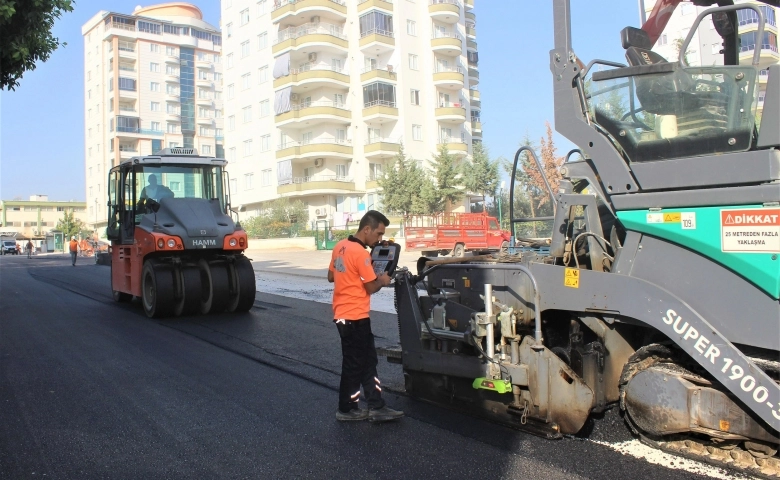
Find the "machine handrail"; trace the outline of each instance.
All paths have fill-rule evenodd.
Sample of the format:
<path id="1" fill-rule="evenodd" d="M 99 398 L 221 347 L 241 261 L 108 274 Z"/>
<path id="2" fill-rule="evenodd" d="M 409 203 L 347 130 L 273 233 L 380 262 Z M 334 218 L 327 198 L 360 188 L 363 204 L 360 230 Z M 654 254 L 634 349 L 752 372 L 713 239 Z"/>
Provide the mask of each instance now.
<path id="1" fill-rule="evenodd" d="M 755 4 L 742 4 L 711 8 L 704 11 L 698 15 L 689 31 L 687 36 L 680 49 L 678 61 L 681 67 L 686 67 L 685 58 L 685 53 L 703 18 L 714 13 L 740 10 L 743 9 L 750 9 L 755 11 L 758 16 L 758 26 L 756 34 L 756 39 L 763 39 L 763 35 L 765 24 L 765 19 L 763 13 Z M 757 68 L 760 61 L 761 49 L 756 49 L 754 53 L 752 65 Z"/>
<path id="2" fill-rule="evenodd" d="M 541 163 L 533 150 L 527 146 L 522 146 L 517 151 L 514 158 L 510 187 L 510 224 L 514 227 L 514 223 L 521 223 L 519 222 L 515 222 L 514 211 L 514 188 L 516 181 L 516 175 L 519 156 L 523 151 L 529 151 L 540 171 L 541 176 L 544 181 L 553 203 L 554 207 L 557 207 L 557 201 L 548 180 Z M 512 235 L 512 239 L 514 239 L 514 228 L 513 228 Z M 530 221 L 535 221 L 546 217 L 538 217 L 540 218 Z"/>

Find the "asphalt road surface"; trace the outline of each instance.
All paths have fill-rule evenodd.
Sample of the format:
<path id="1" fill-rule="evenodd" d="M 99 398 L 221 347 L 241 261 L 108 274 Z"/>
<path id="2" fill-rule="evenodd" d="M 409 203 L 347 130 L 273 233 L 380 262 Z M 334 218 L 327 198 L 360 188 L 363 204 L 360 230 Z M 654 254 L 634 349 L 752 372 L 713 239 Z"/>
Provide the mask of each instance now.
<path id="1" fill-rule="evenodd" d="M 413 400 L 402 394 L 400 367 L 380 360 L 380 376 L 388 378 L 385 398 L 391 407 L 406 411 L 407 417 L 391 424 L 340 423 L 335 420 L 340 352 L 339 340 L 327 305 L 258 293 L 255 306 L 248 314 L 187 317 L 159 321 L 146 318 L 139 303 L 114 304 L 110 291 L 110 268 L 82 258 L 74 269 L 66 256 L 0 256 L 0 478 L 90 479 L 95 478 L 265 478 L 517 479 L 609 478 L 652 479 L 705 478 L 623 455 L 607 447 L 578 438 L 549 441 L 477 418 Z M 616 413 L 609 412 L 590 437 L 612 442 L 630 438 Z M 398 341 L 394 316 L 377 312 L 373 321 L 379 345 Z"/>

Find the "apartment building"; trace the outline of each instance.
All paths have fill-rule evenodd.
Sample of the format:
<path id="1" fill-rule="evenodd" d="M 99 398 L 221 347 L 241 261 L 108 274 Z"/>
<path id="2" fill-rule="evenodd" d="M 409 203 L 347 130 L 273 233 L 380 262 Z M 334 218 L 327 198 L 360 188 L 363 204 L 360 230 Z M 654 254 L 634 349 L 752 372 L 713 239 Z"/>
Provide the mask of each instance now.
<path id="1" fill-rule="evenodd" d="M 223 156 L 221 34 L 218 28 L 206 23 L 199 8 L 189 3 L 174 2 L 140 8 L 129 14 L 101 10 L 81 27 L 84 40 L 85 152 L 86 194 L 89 222 L 102 234 L 106 225 L 106 186 L 108 171 L 123 160 L 138 155 L 149 155 L 169 147 L 196 147 L 201 155 Z"/>
<path id="2" fill-rule="evenodd" d="M 301 200 L 308 206 L 312 222 L 325 220 L 337 226 L 371 208 L 381 208 L 382 193 L 376 182 L 402 146 L 407 156 L 426 166 L 442 144 L 460 159 L 470 155 L 472 143 L 481 141 L 478 58 L 473 0 L 222 0 L 225 125 L 225 142 L 232 202 L 251 216 L 259 214 L 268 202 L 281 197 Z"/>
<path id="3" fill-rule="evenodd" d="M 74 218 L 88 224 L 93 220 L 87 217 L 86 203 L 75 201 L 50 201 L 47 195 L 31 195 L 28 200 L 0 200 L 0 238 L 13 238 L 19 241 L 32 239 L 36 247 L 46 244 L 49 251 L 62 250 L 63 240 L 61 232 L 55 231 L 57 224 L 63 217 L 65 212 L 73 213 Z"/>
<path id="4" fill-rule="evenodd" d="M 766 67 L 780 62 L 780 54 L 778 50 L 778 33 L 777 20 L 780 9 L 763 3 L 750 0 L 737 0 L 734 4 L 752 4 L 761 10 L 766 21 L 765 29 L 762 38 L 758 38 L 758 15 L 754 10 L 742 9 L 737 12 L 741 52 L 739 56 L 740 64 L 749 65 L 752 61 L 755 50 L 760 48 L 760 64 L 758 108 L 757 115 L 759 119 L 763 108 L 765 91 L 768 78 Z M 682 41 L 686 38 L 698 14 L 705 11 L 708 7 L 697 7 L 692 3 L 685 1 L 678 6 L 671 17 L 663 33 L 652 49 L 669 60 L 676 60 L 679 56 L 679 49 Z M 720 53 L 722 46 L 722 39 L 716 31 L 710 15 L 695 32 L 687 52 L 686 57 L 690 65 L 723 65 L 723 59 Z M 657 0 L 643 0 L 644 6 L 643 19 L 647 17 L 655 6 Z"/>

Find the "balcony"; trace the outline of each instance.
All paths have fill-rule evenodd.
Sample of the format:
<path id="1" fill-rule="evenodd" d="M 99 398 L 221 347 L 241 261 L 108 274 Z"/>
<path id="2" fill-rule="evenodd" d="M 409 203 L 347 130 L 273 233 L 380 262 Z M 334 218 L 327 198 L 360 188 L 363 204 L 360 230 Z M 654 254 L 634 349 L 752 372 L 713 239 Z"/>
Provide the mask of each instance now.
<path id="1" fill-rule="evenodd" d="M 290 75 L 283 77 L 274 80 L 274 88 L 280 88 L 290 86 L 302 86 L 313 89 L 330 86 L 345 88 L 349 88 L 349 75 L 342 69 L 335 69 L 329 66 L 318 67 L 314 68 L 308 67 L 304 69 L 290 69 Z"/>
<path id="2" fill-rule="evenodd" d="M 477 51 L 478 47 L 478 46 L 477 42 L 469 39 L 467 39 L 467 50 L 473 51 Z"/>
<path id="3" fill-rule="evenodd" d="M 453 154 L 457 156 L 466 156 L 468 153 L 468 145 L 462 140 L 458 138 L 438 138 L 437 141 L 437 147 L 446 146 L 449 153 Z"/>
<path id="4" fill-rule="evenodd" d="M 358 0 L 358 13 L 361 13 L 367 10 L 372 9 L 378 9 L 383 11 L 387 13 L 393 13 L 394 6 L 392 0 Z"/>
<path id="5" fill-rule="evenodd" d="M 206 79 L 197 79 L 195 82 L 197 86 L 206 88 L 210 89 L 213 88 L 213 84 L 210 80 Z"/>
<path id="6" fill-rule="evenodd" d="M 472 12 L 466 12 L 465 15 L 466 20 L 471 22 L 474 23 L 476 22 L 476 18 L 474 13 Z"/>
<path id="7" fill-rule="evenodd" d="M 314 15 L 320 13 L 345 19 L 347 11 L 346 3 L 342 0 L 285 0 L 278 3 L 271 13 L 271 18 L 273 23 L 279 23 L 287 19 L 291 19 L 299 15 L 305 17 Z"/>
<path id="8" fill-rule="evenodd" d="M 214 118 L 209 116 L 205 116 L 207 117 L 198 117 L 196 120 L 197 124 L 207 126 L 209 126 L 214 124 Z"/>
<path id="9" fill-rule="evenodd" d="M 303 160 L 315 158 L 338 158 L 351 159 L 353 156 L 353 148 L 351 144 L 345 141 L 337 141 L 335 138 L 330 140 L 320 140 L 304 144 L 297 142 L 287 142 L 283 145 L 278 146 L 276 153 L 276 158 L 280 160 L 289 158 Z"/>
<path id="10" fill-rule="evenodd" d="M 362 33 L 359 44 L 360 50 L 367 54 L 379 55 L 390 51 L 395 48 L 394 32 L 378 29 L 373 29 Z"/>
<path id="11" fill-rule="evenodd" d="M 481 102 L 480 98 L 479 91 L 475 90 L 472 89 L 471 91 L 470 89 L 469 102 L 472 110 L 477 109 L 481 109 Z"/>
<path id="12" fill-rule="evenodd" d="M 460 18 L 460 7 L 457 0 L 429 0 L 429 5 L 428 9 L 430 15 L 433 20 L 450 24 L 457 24 Z"/>
<path id="13" fill-rule="evenodd" d="M 346 108 L 344 104 L 339 104 L 329 101 L 293 104 L 290 111 L 276 115 L 275 120 L 276 127 L 280 127 L 298 122 L 302 122 L 306 125 L 312 125 L 324 122 L 335 122 L 343 124 L 351 123 L 351 111 Z"/>
<path id="14" fill-rule="evenodd" d="M 130 90 L 130 89 L 119 88 L 121 89 L 118 89 L 118 95 L 120 100 L 137 100 L 138 98 L 138 92 L 134 89 Z"/>
<path id="15" fill-rule="evenodd" d="M 176 93 L 166 93 L 166 100 L 167 102 L 171 102 L 180 103 L 180 95 L 177 91 Z"/>
<path id="16" fill-rule="evenodd" d="M 466 27 L 465 31 L 468 38 L 472 39 L 472 40 L 476 38 L 476 28 L 472 27 Z"/>
<path id="17" fill-rule="evenodd" d="M 388 65 L 386 69 L 376 68 L 364 71 L 362 72 L 360 77 L 361 83 L 369 83 L 375 81 L 387 81 L 393 83 L 397 81 L 397 73 L 393 71 L 393 67 L 389 66 Z"/>
<path id="18" fill-rule="evenodd" d="M 481 121 L 479 120 L 473 120 L 471 121 L 472 129 L 472 135 L 478 137 L 482 137 L 482 132 Z"/>
<path id="19" fill-rule="evenodd" d="M 444 54 L 450 56 L 459 56 L 462 52 L 462 38 L 458 33 L 442 32 L 436 32 L 431 40 L 431 47 L 434 52 Z"/>
<path id="20" fill-rule="evenodd" d="M 138 155 L 138 151 L 135 149 L 121 149 L 120 147 L 120 151 L 119 151 L 121 160 L 122 159 L 129 159 L 133 157 Z"/>
<path id="21" fill-rule="evenodd" d="M 399 153 L 401 144 L 400 139 L 393 139 L 378 137 L 368 139 L 364 147 L 364 157 L 372 159 L 388 159 L 393 157 Z"/>
<path id="22" fill-rule="evenodd" d="M 439 67 L 433 75 L 433 82 L 434 86 L 447 88 L 450 89 L 461 89 L 464 85 L 464 75 L 461 67 Z"/>
<path id="23" fill-rule="evenodd" d="M 476 86 L 479 82 L 479 73 L 477 69 L 475 68 L 469 68 L 468 71 L 469 80 L 469 84 L 472 86 Z"/>
<path id="24" fill-rule="evenodd" d="M 333 194 L 344 193 L 348 194 L 356 191 L 354 181 L 350 178 L 333 175 L 319 175 L 310 177 L 294 177 L 286 184 L 279 185 L 277 188 L 277 194 L 287 197 L 303 196 L 317 194 Z"/>
<path id="25" fill-rule="evenodd" d="M 470 10 L 474 8 L 474 0 L 464 0 L 464 5 L 466 9 L 466 10 Z"/>
<path id="26" fill-rule="evenodd" d="M 200 106 L 205 106 L 210 107 L 214 104 L 211 98 L 197 98 L 196 100 L 196 104 Z"/>
<path id="27" fill-rule="evenodd" d="M 180 79 L 179 74 L 177 73 L 169 73 L 165 75 L 165 81 L 169 83 L 179 83 Z"/>
<path id="28" fill-rule="evenodd" d="M 364 121 L 368 122 L 369 121 L 375 120 L 380 123 L 384 121 L 396 121 L 398 118 L 398 109 L 395 102 L 385 101 L 376 101 L 374 102 L 370 102 L 364 106 L 362 113 Z"/>
<path id="29" fill-rule="evenodd" d="M 180 59 L 178 56 L 172 55 L 167 55 L 165 59 L 165 63 L 176 64 L 180 64 Z"/>
<path id="30" fill-rule="evenodd" d="M 440 107 L 435 109 L 435 117 L 436 121 L 444 123 L 451 123 L 456 124 L 465 122 L 466 118 L 466 110 L 458 104 L 453 104 L 449 106 Z"/>
<path id="31" fill-rule="evenodd" d="M 211 69 L 212 65 L 211 61 L 205 60 L 196 60 L 195 63 L 196 68 L 205 69 Z"/>
<path id="32" fill-rule="evenodd" d="M 124 47 L 126 48 L 120 47 L 119 47 L 118 51 L 119 57 L 126 60 L 130 60 L 135 61 L 136 57 L 135 48 L 129 49 L 131 48 Z"/>
<path id="33" fill-rule="evenodd" d="M 759 59 L 759 68 L 764 69 L 771 65 L 780 63 L 780 54 L 777 45 L 767 44 L 762 44 Z M 740 64 L 750 64 L 753 58 L 757 44 L 749 44 L 741 46 L 739 56 Z"/>
<path id="34" fill-rule="evenodd" d="M 166 112 L 166 120 L 172 122 L 181 122 L 181 114 L 176 112 Z"/>
<path id="35" fill-rule="evenodd" d="M 285 52 L 305 48 L 318 48 L 321 50 L 334 50 L 344 53 L 348 48 L 348 39 L 341 26 L 332 24 L 318 23 L 309 23 L 296 27 L 290 27 L 280 31 L 279 32 L 272 48 L 273 55 Z"/>

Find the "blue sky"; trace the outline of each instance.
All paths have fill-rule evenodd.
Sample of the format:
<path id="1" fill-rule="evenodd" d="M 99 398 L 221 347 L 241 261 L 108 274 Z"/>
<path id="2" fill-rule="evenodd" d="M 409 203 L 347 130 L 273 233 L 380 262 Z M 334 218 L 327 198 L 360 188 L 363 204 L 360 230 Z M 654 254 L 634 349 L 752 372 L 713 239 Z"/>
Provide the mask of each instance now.
<path id="1" fill-rule="evenodd" d="M 139 2 L 124 0 L 76 0 L 75 9 L 55 23 L 53 34 L 69 44 L 57 50 L 48 61 L 24 75 L 17 90 L 0 92 L 0 199 L 27 198 L 34 194 L 48 194 L 51 200 L 85 200 L 84 162 L 83 43 L 80 27 L 101 9 L 130 13 Z M 511 157 L 526 134 L 537 142 L 545 133 L 545 121 L 553 122 L 552 83 L 548 63 L 549 51 L 553 45 L 551 1 L 547 0 L 475 0 L 477 39 L 479 47 L 480 90 L 482 106 L 483 140 L 492 157 Z M 572 0 L 572 28 L 575 53 L 586 63 L 594 58 L 622 61 L 623 57 L 618 32 L 627 25 L 638 26 L 639 13 L 636 0 Z M 219 26 L 219 0 L 193 1 L 203 12 L 205 21 Z M 559 155 L 565 154 L 573 145 L 557 133 L 555 139 Z"/>

